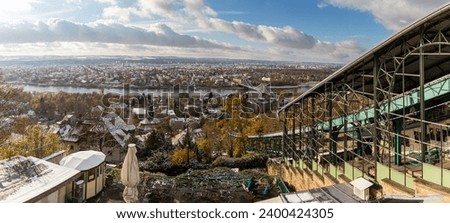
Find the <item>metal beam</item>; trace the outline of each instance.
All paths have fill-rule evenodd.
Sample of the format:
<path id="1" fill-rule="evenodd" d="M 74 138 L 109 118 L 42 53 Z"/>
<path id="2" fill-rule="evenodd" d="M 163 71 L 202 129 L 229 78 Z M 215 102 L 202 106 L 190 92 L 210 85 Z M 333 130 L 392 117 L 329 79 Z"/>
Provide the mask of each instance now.
<path id="1" fill-rule="evenodd" d="M 374 123 L 372 135 L 373 145 L 373 154 L 375 166 L 375 179 L 377 175 L 377 173 L 378 153 L 379 149 L 379 145 L 378 141 L 379 131 L 378 129 L 379 123 L 378 124 L 379 110 L 380 108 L 378 100 L 378 91 L 379 65 L 379 59 L 375 55 L 374 60 L 373 72 L 374 92 Z"/>
<path id="2" fill-rule="evenodd" d="M 426 140 L 426 129 L 427 129 L 425 121 L 426 118 L 425 113 L 425 69 L 424 60 L 423 49 L 422 46 L 419 50 L 420 53 L 419 58 L 419 64 L 420 84 L 419 90 L 420 94 L 420 116 L 421 122 L 420 120 L 421 136 L 421 161 L 425 163 L 425 156 L 427 148 L 427 146 L 425 142 Z"/>
<path id="3" fill-rule="evenodd" d="M 394 139 L 394 150 L 395 148 L 394 154 L 395 152 L 394 159 L 395 165 L 401 165 L 401 157 L 402 147 L 402 143 L 400 139 L 402 138 L 401 135 L 403 128 L 403 119 L 405 118 L 398 118 L 393 121 L 394 123 L 394 130 L 395 134 Z"/>

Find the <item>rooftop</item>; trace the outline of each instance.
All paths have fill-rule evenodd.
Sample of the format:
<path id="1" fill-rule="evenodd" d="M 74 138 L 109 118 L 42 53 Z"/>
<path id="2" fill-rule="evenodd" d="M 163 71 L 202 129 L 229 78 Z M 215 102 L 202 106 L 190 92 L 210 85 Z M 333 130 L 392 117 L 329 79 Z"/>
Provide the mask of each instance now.
<path id="1" fill-rule="evenodd" d="M 94 151 L 81 151 L 69 155 L 65 157 L 60 161 L 60 165 L 66 167 L 82 171 L 88 170 L 98 166 L 102 163 L 105 162 L 105 158 L 106 156 L 102 152 Z"/>
<path id="2" fill-rule="evenodd" d="M 358 203 L 362 200 L 353 195 L 351 187 L 346 184 L 340 183 L 342 184 L 338 184 L 321 188 L 308 190 L 299 192 L 285 193 L 279 195 L 283 203 Z"/>
<path id="3" fill-rule="evenodd" d="M 0 203 L 18 203 L 38 201 L 40 196 L 50 191 L 54 188 L 77 177 L 80 171 L 61 166 L 33 157 L 27 157 L 17 156 L 10 159 L 0 161 Z"/>

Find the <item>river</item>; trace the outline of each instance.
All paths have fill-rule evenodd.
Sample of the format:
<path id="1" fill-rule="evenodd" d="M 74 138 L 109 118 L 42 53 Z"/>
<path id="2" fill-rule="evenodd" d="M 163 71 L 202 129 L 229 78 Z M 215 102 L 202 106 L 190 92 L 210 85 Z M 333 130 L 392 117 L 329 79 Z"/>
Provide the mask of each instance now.
<path id="1" fill-rule="evenodd" d="M 95 87 L 87 87 L 65 86 L 54 86 L 22 85 L 12 85 L 15 87 L 21 87 L 26 92 L 35 92 L 42 93 L 46 92 L 53 93 L 63 92 L 70 93 L 101 93 L 102 89 Z M 228 95 L 234 93 L 244 92 L 246 91 L 242 88 L 237 87 L 233 88 L 207 88 L 204 87 L 200 88 L 196 88 L 194 92 L 201 95 L 205 95 L 211 92 L 215 94 L 223 95 Z M 134 88 L 130 88 L 130 93 L 141 93 L 159 95 L 170 93 L 174 92 L 172 88 L 148 88 L 150 89 Z M 301 92 L 308 90 L 311 86 L 304 85 L 302 86 L 278 86 L 272 87 L 274 91 L 291 91 L 296 93 Z M 123 93 L 123 88 L 118 88 L 111 87 L 107 88 L 103 88 L 103 93 Z M 185 90 L 180 90 L 180 92 L 188 92 Z"/>
<path id="2" fill-rule="evenodd" d="M 68 93 L 101 93 L 102 89 L 93 87 L 84 87 L 62 86 L 48 86 L 26 85 L 17 85 L 14 87 L 21 87 L 26 92 L 35 92 L 42 93 L 46 92 L 53 93 L 63 92 Z M 205 95 L 211 92 L 217 94 L 226 95 L 239 92 L 239 89 L 230 89 L 208 88 L 201 88 L 199 89 L 195 89 L 194 93 L 198 93 L 202 95 Z M 143 93 L 147 94 L 151 93 L 155 95 L 160 95 L 169 93 L 173 93 L 173 89 L 169 88 L 158 88 L 148 89 L 130 88 L 130 93 Z M 123 93 L 123 88 L 103 88 L 103 93 Z M 182 90 L 179 92 L 187 92 Z"/>

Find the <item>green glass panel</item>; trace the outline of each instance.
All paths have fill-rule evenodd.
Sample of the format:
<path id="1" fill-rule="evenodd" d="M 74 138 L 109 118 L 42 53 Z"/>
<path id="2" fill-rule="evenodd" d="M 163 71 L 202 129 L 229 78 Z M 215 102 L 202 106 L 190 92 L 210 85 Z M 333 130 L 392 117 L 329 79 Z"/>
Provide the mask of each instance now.
<path id="1" fill-rule="evenodd" d="M 425 163 L 423 165 L 423 179 L 430 182 L 440 185 L 441 185 L 441 171 L 440 167 L 438 167 Z"/>

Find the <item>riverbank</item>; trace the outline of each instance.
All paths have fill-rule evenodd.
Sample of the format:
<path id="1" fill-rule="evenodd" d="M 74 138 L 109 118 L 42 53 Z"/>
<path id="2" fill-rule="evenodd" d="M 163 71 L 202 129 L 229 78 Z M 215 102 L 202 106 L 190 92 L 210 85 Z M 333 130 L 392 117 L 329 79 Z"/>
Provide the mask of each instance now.
<path id="1" fill-rule="evenodd" d="M 86 86 L 82 85 L 78 86 L 66 85 L 41 85 L 9 83 L 4 84 L 11 87 L 22 88 L 26 92 L 49 93 L 59 93 L 57 92 L 74 93 L 88 94 L 95 93 L 120 93 L 124 91 L 123 86 L 114 86 L 104 87 Z M 207 94 L 211 92 L 216 93 L 223 95 L 240 92 L 245 89 L 242 87 L 220 87 L 215 88 L 211 87 L 202 87 L 196 86 L 194 92 L 194 93 Z M 130 93 L 153 93 L 155 94 L 170 93 L 174 92 L 173 87 L 148 87 L 130 86 Z"/>

